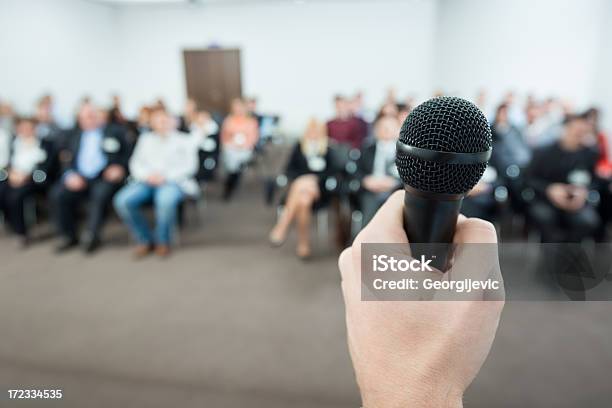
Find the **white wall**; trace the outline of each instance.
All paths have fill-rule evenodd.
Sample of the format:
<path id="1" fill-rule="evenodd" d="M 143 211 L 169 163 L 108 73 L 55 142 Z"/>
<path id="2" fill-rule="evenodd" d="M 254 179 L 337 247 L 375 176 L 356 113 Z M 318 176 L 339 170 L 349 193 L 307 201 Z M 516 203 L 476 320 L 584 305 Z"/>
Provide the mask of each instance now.
<path id="1" fill-rule="evenodd" d="M 524 94 L 530 92 L 542 97 L 553 95 L 573 99 L 579 106 L 592 100 L 592 81 L 596 71 L 597 59 L 600 52 L 601 33 L 604 26 L 603 11 L 607 0 L 440 0 L 436 50 L 436 85 L 447 91 L 472 97 L 481 86 L 489 89 L 492 97 L 497 98 L 506 90 L 513 89 Z"/>
<path id="2" fill-rule="evenodd" d="M 44 91 L 54 92 L 62 118 L 71 115 L 77 100 L 85 93 L 106 104 L 111 92 L 120 91 L 129 112 L 157 97 L 164 97 L 175 112 L 181 109 L 185 96 L 182 53 L 183 48 L 204 48 L 211 44 L 242 48 L 243 86 L 245 94 L 259 96 L 262 110 L 281 113 L 288 131 L 298 132 L 311 114 L 325 119 L 332 111 L 331 96 L 337 92 L 364 91 L 371 106 L 378 105 L 386 88 L 394 84 L 402 95 L 413 93 L 423 100 L 439 87 L 449 93 L 470 97 L 481 87 L 487 87 L 495 99 L 510 87 L 521 93 L 534 92 L 540 96 L 557 95 L 572 98 L 580 105 L 596 101 L 608 111 L 607 124 L 612 129 L 612 78 L 612 54 L 608 39 L 612 37 L 611 26 L 603 23 L 612 20 L 612 5 L 606 0 L 450 0 L 309 1 L 305 4 L 290 2 L 258 2 L 248 5 L 159 5 L 112 7 L 81 0 L 0 0 L 0 98 L 14 101 L 20 111 L 28 111 L 37 97 Z"/>
<path id="3" fill-rule="evenodd" d="M 601 15 L 606 23 L 600 37 L 601 50 L 597 62 L 597 72 L 593 79 L 592 88 L 595 102 L 602 110 L 603 125 L 608 131 L 608 136 L 612 139 L 612 24 L 609 23 L 612 21 L 612 2 L 608 0 L 606 10 Z"/>
<path id="4" fill-rule="evenodd" d="M 126 105 L 131 109 L 159 95 L 164 96 L 174 109 L 181 108 L 185 95 L 182 53 L 183 48 L 204 48 L 213 43 L 227 47 L 240 47 L 242 52 L 243 94 L 259 96 L 262 110 L 281 113 L 286 129 L 300 131 L 311 114 L 326 119 L 333 111 L 332 96 L 338 92 L 354 92 L 361 88 L 372 103 L 378 105 L 387 87 L 394 84 L 402 92 L 412 91 L 424 96 L 430 93 L 432 53 L 437 2 L 433 1 L 410 0 L 406 1 L 346 2 L 317 2 L 304 4 L 265 2 L 250 6 L 185 6 L 129 7 L 120 12 L 120 25 L 124 41 L 122 45 L 124 75 L 122 81 Z"/>
<path id="5" fill-rule="evenodd" d="M 20 112 L 32 113 L 34 101 L 44 92 L 52 92 L 57 100 L 58 115 L 65 121 L 70 120 L 77 102 L 85 93 L 100 99 L 109 97 L 109 84 L 115 68 L 116 60 L 113 49 L 116 45 L 115 32 L 115 11 L 109 7 L 77 0 L 0 0 L 0 98 L 10 100 Z"/>

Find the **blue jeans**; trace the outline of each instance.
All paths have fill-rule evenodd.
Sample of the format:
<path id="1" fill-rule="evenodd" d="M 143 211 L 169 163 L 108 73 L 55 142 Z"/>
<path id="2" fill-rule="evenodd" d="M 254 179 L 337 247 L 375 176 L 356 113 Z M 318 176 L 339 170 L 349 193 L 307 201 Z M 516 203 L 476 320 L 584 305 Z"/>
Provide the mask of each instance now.
<path id="1" fill-rule="evenodd" d="M 141 244 L 150 244 L 155 243 L 167 246 L 171 241 L 171 235 L 176 224 L 178 207 L 184 198 L 184 194 L 178 185 L 169 183 L 158 186 L 152 186 L 138 181 L 127 185 L 118 192 L 114 199 L 114 206 L 117 213 L 127 225 L 136 239 Z M 154 238 L 140 207 L 152 201 L 155 211 L 155 217 L 156 225 Z"/>

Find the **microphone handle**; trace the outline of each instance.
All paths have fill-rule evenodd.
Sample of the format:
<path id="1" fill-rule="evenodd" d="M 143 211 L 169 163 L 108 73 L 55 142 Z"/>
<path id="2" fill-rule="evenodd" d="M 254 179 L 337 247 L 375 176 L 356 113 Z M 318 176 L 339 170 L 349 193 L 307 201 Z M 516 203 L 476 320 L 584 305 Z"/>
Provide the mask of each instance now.
<path id="1" fill-rule="evenodd" d="M 424 254 L 426 258 L 432 259 L 431 265 L 444 272 L 447 268 L 447 264 L 451 254 L 454 235 L 459 214 L 464 196 L 427 193 L 405 186 L 404 213 L 404 229 L 411 247 L 412 257 L 417 258 Z"/>

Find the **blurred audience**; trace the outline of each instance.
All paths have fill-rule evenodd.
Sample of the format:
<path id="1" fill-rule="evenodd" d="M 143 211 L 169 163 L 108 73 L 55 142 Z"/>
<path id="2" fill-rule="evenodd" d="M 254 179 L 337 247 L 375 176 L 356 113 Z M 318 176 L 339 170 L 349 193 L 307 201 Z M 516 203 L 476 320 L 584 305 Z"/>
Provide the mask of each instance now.
<path id="1" fill-rule="evenodd" d="M 311 255 L 311 248 L 310 231 L 313 211 L 325 206 L 329 203 L 330 195 L 327 183 L 339 172 L 326 130 L 326 126 L 313 118 L 309 123 L 302 138 L 294 147 L 287 164 L 285 174 L 289 181 L 289 187 L 282 212 L 276 224 L 270 233 L 269 238 L 272 245 L 279 246 L 283 244 L 291 226 L 295 222 L 297 229 L 297 243 L 296 252 L 299 258 L 306 259 Z"/>
<path id="2" fill-rule="evenodd" d="M 8 161 L 0 172 L 0 211 L 4 213 L 6 219 L 13 232 L 18 236 L 22 246 L 27 246 L 29 242 L 28 227 L 25 220 L 24 208 L 26 199 L 33 198 L 34 194 L 45 191 L 55 172 L 56 158 L 53 143 L 48 139 L 39 139 L 36 134 L 36 124 L 34 118 L 21 117 L 16 120 L 16 135 L 9 147 Z"/>
<path id="3" fill-rule="evenodd" d="M 224 200 L 229 200 L 232 196 L 238 185 L 244 167 L 252 158 L 254 149 L 259 137 L 259 130 L 257 120 L 250 115 L 247 109 L 246 105 L 242 99 L 234 99 L 231 104 L 230 113 L 223 122 L 221 132 L 221 137 L 223 161 L 227 175 L 223 196 Z"/>
<path id="4" fill-rule="evenodd" d="M 108 112 L 108 122 L 111 124 L 123 126 L 127 126 L 128 122 L 124 115 L 122 111 L 122 105 L 120 96 L 115 93 L 112 97 L 112 104 Z"/>
<path id="5" fill-rule="evenodd" d="M 35 118 L 37 123 L 36 128 L 36 134 L 39 140 L 47 139 L 58 143 L 61 134 L 61 130 L 53 118 L 53 111 L 52 98 L 48 95 L 42 98 L 38 103 L 36 109 L 36 116 Z"/>
<path id="6" fill-rule="evenodd" d="M 510 204 L 516 212 L 522 212 L 524 203 L 521 196 L 523 188 L 523 180 L 522 173 L 529 163 L 531 159 L 531 150 L 525 142 L 523 135 L 518 127 L 511 122 L 509 115 L 509 109 L 507 103 L 502 103 L 497 109 L 491 128 L 493 143 L 493 151 L 489 165 L 496 171 L 496 175 L 502 179 L 503 183 L 507 186 L 510 202 Z M 475 195 L 472 195 L 473 203 L 484 200 L 485 196 L 478 194 L 481 197 L 477 200 Z M 487 205 L 491 199 L 487 197 Z M 482 194 L 483 191 L 476 190 Z"/>
<path id="7" fill-rule="evenodd" d="M 5 129 L 0 127 L 0 169 L 4 169 L 8 166 L 9 160 L 10 144 L 11 136 L 10 131 L 5 130 Z"/>
<path id="8" fill-rule="evenodd" d="M 510 120 L 509 113 L 509 108 L 507 104 L 503 103 L 497 108 L 494 120 L 491 126 L 493 142 L 493 151 L 491 161 L 492 165 L 504 172 L 512 164 L 517 165 L 521 168 L 525 167 L 529 162 L 531 157 L 531 152 L 524 140 L 520 129 Z"/>
<path id="9" fill-rule="evenodd" d="M 580 115 L 570 115 L 566 118 L 562 136 L 558 141 L 550 145 L 536 150 L 527 173 L 527 182 L 535 191 L 537 195 L 536 201 L 529 207 L 528 213 L 541 232 L 543 242 L 578 242 L 594 234 L 600 220 L 596 210 L 589 200 L 589 192 L 594 186 L 594 171 L 599 153 L 591 146 L 584 145 L 590 135 L 590 125 L 586 114 Z"/>
<path id="10" fill-rule="evenodd" d="M 179 125 L 178 129 L 182 132 L 189 133 L 191 129 L 191 126 L 195 119 L 198 112 L 198 108 L 196 100 L 192 98 L 188 98 L 185 103 L 184 109 L 182 114 L 179 119 Z"/>
<path id="11" fill-rule="evenodd" d="M 121 189 L 114 202 L 117 211 L 136 239 L 135 256 L 141 257 L 153 251 L 168 256 L 180 206 L 184 198 L 201 193 L 205 182 L 212 181 L 221 155 L 225 170 L 223 198 L 229 201 L 237 187 L 243 170 L 250 162 L 262 162 L 269 148 L 266 137 L 277 124 L 279 118 L 258 113 L 256 98 L 232 100 L 230 113 L 223 121 L 198 108 L 196 100 L 188 99 L 180 117 L 170 115 L 162 98 L 141 107 L 136 118 L 130 120 L 123 114 L 120 96 L 114 94 L 109 109 L 98 109 L 87 96 L 80 101 L 75 128 L 64 132 L 55 121 L 53 96 L 46 94 L 37 101 L 34 118 L 17 118 L 10 104 L 5 101 L 0 102 L 0 208 L 7 223 L 25 246 L 28 242 L 29 233 L 24 210 L 25 203 L 44 200 L 47 187 L 57 180 L 48 196 L 62 241 L 56 250 L 62 252 L 81 244 L 88 254 L 98 248 L 106 214 L 115 192 Z M 588 238 L 604 240 L 612 217 L 612 163 L 609 139 L 599 126 L 599 111 L 593 107 L 583 114 L 575 114 L 571 103 L 555 97 L 539 100 L 531 93 L 519 101 L 514 92 L 506 92 L 490 120 L 494 146 L 492 158 L 482 179 L 464 200 L 462 211 L 465 215 L 496 221 L 506 215 L 525 215 L 528 227 L 536 227 L 545 242 L 576 242 Z M 370 220 L 389 194 L 401 186 L 394 164 L 396 141 L 400 127 L 416 103 L 412 96 L 400 101 L 394 88 L 390 88 L 379 109 L 369 109 L 361 91 L 349 98 L 339 95 L 335 98 L 335 117 L 325 124 L 312 120 L 292 151 L 285 170 L 290 181 L 283 211 L 270 234 L 270 242 L 280 245 L 295 222 L 298 234 L 297 254 L 305 259 L 312 253 L 309 233 L 313 211 L 329 205 L 329 212 L 337 217 L 336 236 L 349 238 L 349 209 L 361 211 L 363 226 Z M 155 229 L 150 231 L 141 212 L 143 206 L 149 203 L 155 208 Z M 485 113 L 492 108 L 485 88 L 476 95 L 475 101 Z M 81 203 L 87 203 L 87 220 L 83 234 L 78 233 Z M 132 180 L 123 189 L 128 171 L 128 160 Z M 56 163 L 64 166 L 63 174 L 56 170 Z M 275 168 L 269 178 L 274 181 Z"/>
<path id="12" fill-rule="evenodd" d="M 100 235 L 112 197 L 121 186 L 125 178 L 129 151 L 123 130 L 113 125 L 104 125 L 99 111 L 92 103 L 83 103 L 78 111 L 78 126 L 68 134 L 66 145 L 60 156 L 67 169 L 51 193 L 51 199 L 54 206 L 56 220 L 62 240 L 56 252 L 64 252 L 75 247 L 81 242 L 86 253 L 90 253 L 96 250 L 100 243 Z M 79 205 L 88 201 L 87 210 L 88 214 L 85 232 L 80 237 L 77 229 Z"/>
<path id="13" fill-rule="evenodd" d="M 9 134 L 11 134 L 13 130 L 15 114 L 12 106 L 8 103 L 0 101 L 0 129 Z"/>
<path id="14" fill-rule="evenodd" d="M 343 96 L 339 95 L 335 97 L 335 107 L 336 113 L 334 118 L 327 122 L 327 133 L 330 139 L 339 144 L 345 145 L 352 148 L 359 149 L 367 136 L 368 130 L 367 124 L 364 120 L 353 115 L 350 102 Z"/>
<path id="15" fill-rule="evenodd" d="M 357 164 L 357 177 L 360 181 L 361 189 L 358 195 L 359 205 L 363 218 L 362 225 L 366 225 L 373 217 L 377 211 L 391 194 L 402 186 L 395 163 L 396 149 L 396 144 L 399 134 L 400 124 L 397 118 L 390 116 L 382 116 L 374 125 L 375 140 L 365 146 Z"/>
<path id="16" fill-rule="evenodd" d="M 257 120 L 258 126 L 261 126 L 263 118 L 263 116 L 259 113 L 258 108 L 258 103 L 257 98 L 253 97 L 250 97 L 245 99 L 245 103 L 247 110 L 249 114 L 250 115 Z"/>
<path id="17" fill-rule="evenodd" d="M 480 218 L 492 222 L 494 221 L 497 211 L 497 202 L 495 196 L 495 189 L 499 184 L 499 180 L 497 170 L 493 167 L 488 165 L 481 179 L 476 185 L 468 194 L 464 199 L 461 209 L 461 213 L 468 217 Z"/>
<path id="18" fill-rule="evenodd" d="M 198 187 L 194 177 L 198 167 L 196 148 L 186 136 L 173 129 L 171 118 L 163 108 L 157 107 L 152 110 L 150 119 L 152 131 L 140 135 L 129 164 L 132 181 L 121 189 L 115 197 L 114 206 L 118 214 L 131 231 L 137 243 L 134 253 L 135 258 L 142 258 L 154 250 L 158 256 L 165 257 L 169 255 L 172 233 L 176 226 L 178 207 L 185 197 L 198 195 Z M 142 211 L 142 206 L 153 202 L 155 217 L 155 234 L 151 232 Z"/>

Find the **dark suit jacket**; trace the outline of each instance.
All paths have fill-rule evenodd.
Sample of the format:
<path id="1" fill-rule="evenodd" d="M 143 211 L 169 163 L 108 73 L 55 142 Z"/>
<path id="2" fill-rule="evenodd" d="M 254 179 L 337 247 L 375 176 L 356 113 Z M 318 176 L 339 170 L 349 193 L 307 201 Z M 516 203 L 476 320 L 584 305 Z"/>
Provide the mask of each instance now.
<path id="1" fill-rule="evenodd" d="M 376 151 L 376 142 L 372 142 L 363 147 L 360 158 L 357 162 L 357 166 L 356 177 L 361 180 L 368 175 L 372 173 L 373 169 Z"/>
<path id="2" fill-rule="evenodd" d="M 361 182 L 366 176 L 372 174 L 376 153 L 376 142 L 375 140 L 363 147 L 361 151 L 361 155 L 357 163 L 357 170 L 355 173 L 355 178 Z M 397 184 L 398 188 L 402 185 L 398 178 L 398 182 Z"/>
<path id="3" fill-rule="evenodd" d="M 111 165 L 117 164 L 123 167 L 127 170 L 130 153 L 129 145 L 126 139 L 125 128 L 113 125 L 108 125 L 103 130 L 102 150 L 106 157 L 107 161 L 107 167 Z M 60 153 L 60 158 L 65 171 L 76 171 L 77 165 L 77 158 L 80 147 L 81 137 L 83 132 L 80 128 L 76 128 L 67 133 L 65 145 Z"/>
<path id="4" fill-rule="evenodd" d="M 309 168 L 307 159 L 302 152 L 300 143 L 298 142 L 294 147 L 290 157 L 288 161 L 285 173 L 288 179 L 292 181 L 298 177 L 307 174 L 313 174 L 317 176 L 322 183 L 329 177 L 336 176 L 340 170 L 338 166 L 338 161 L 334 154 L 331 145 L 327 150 L 324 156 L 322 156 L 326 163 L 325 168 L 319 171 L 314 171 Z"/>

